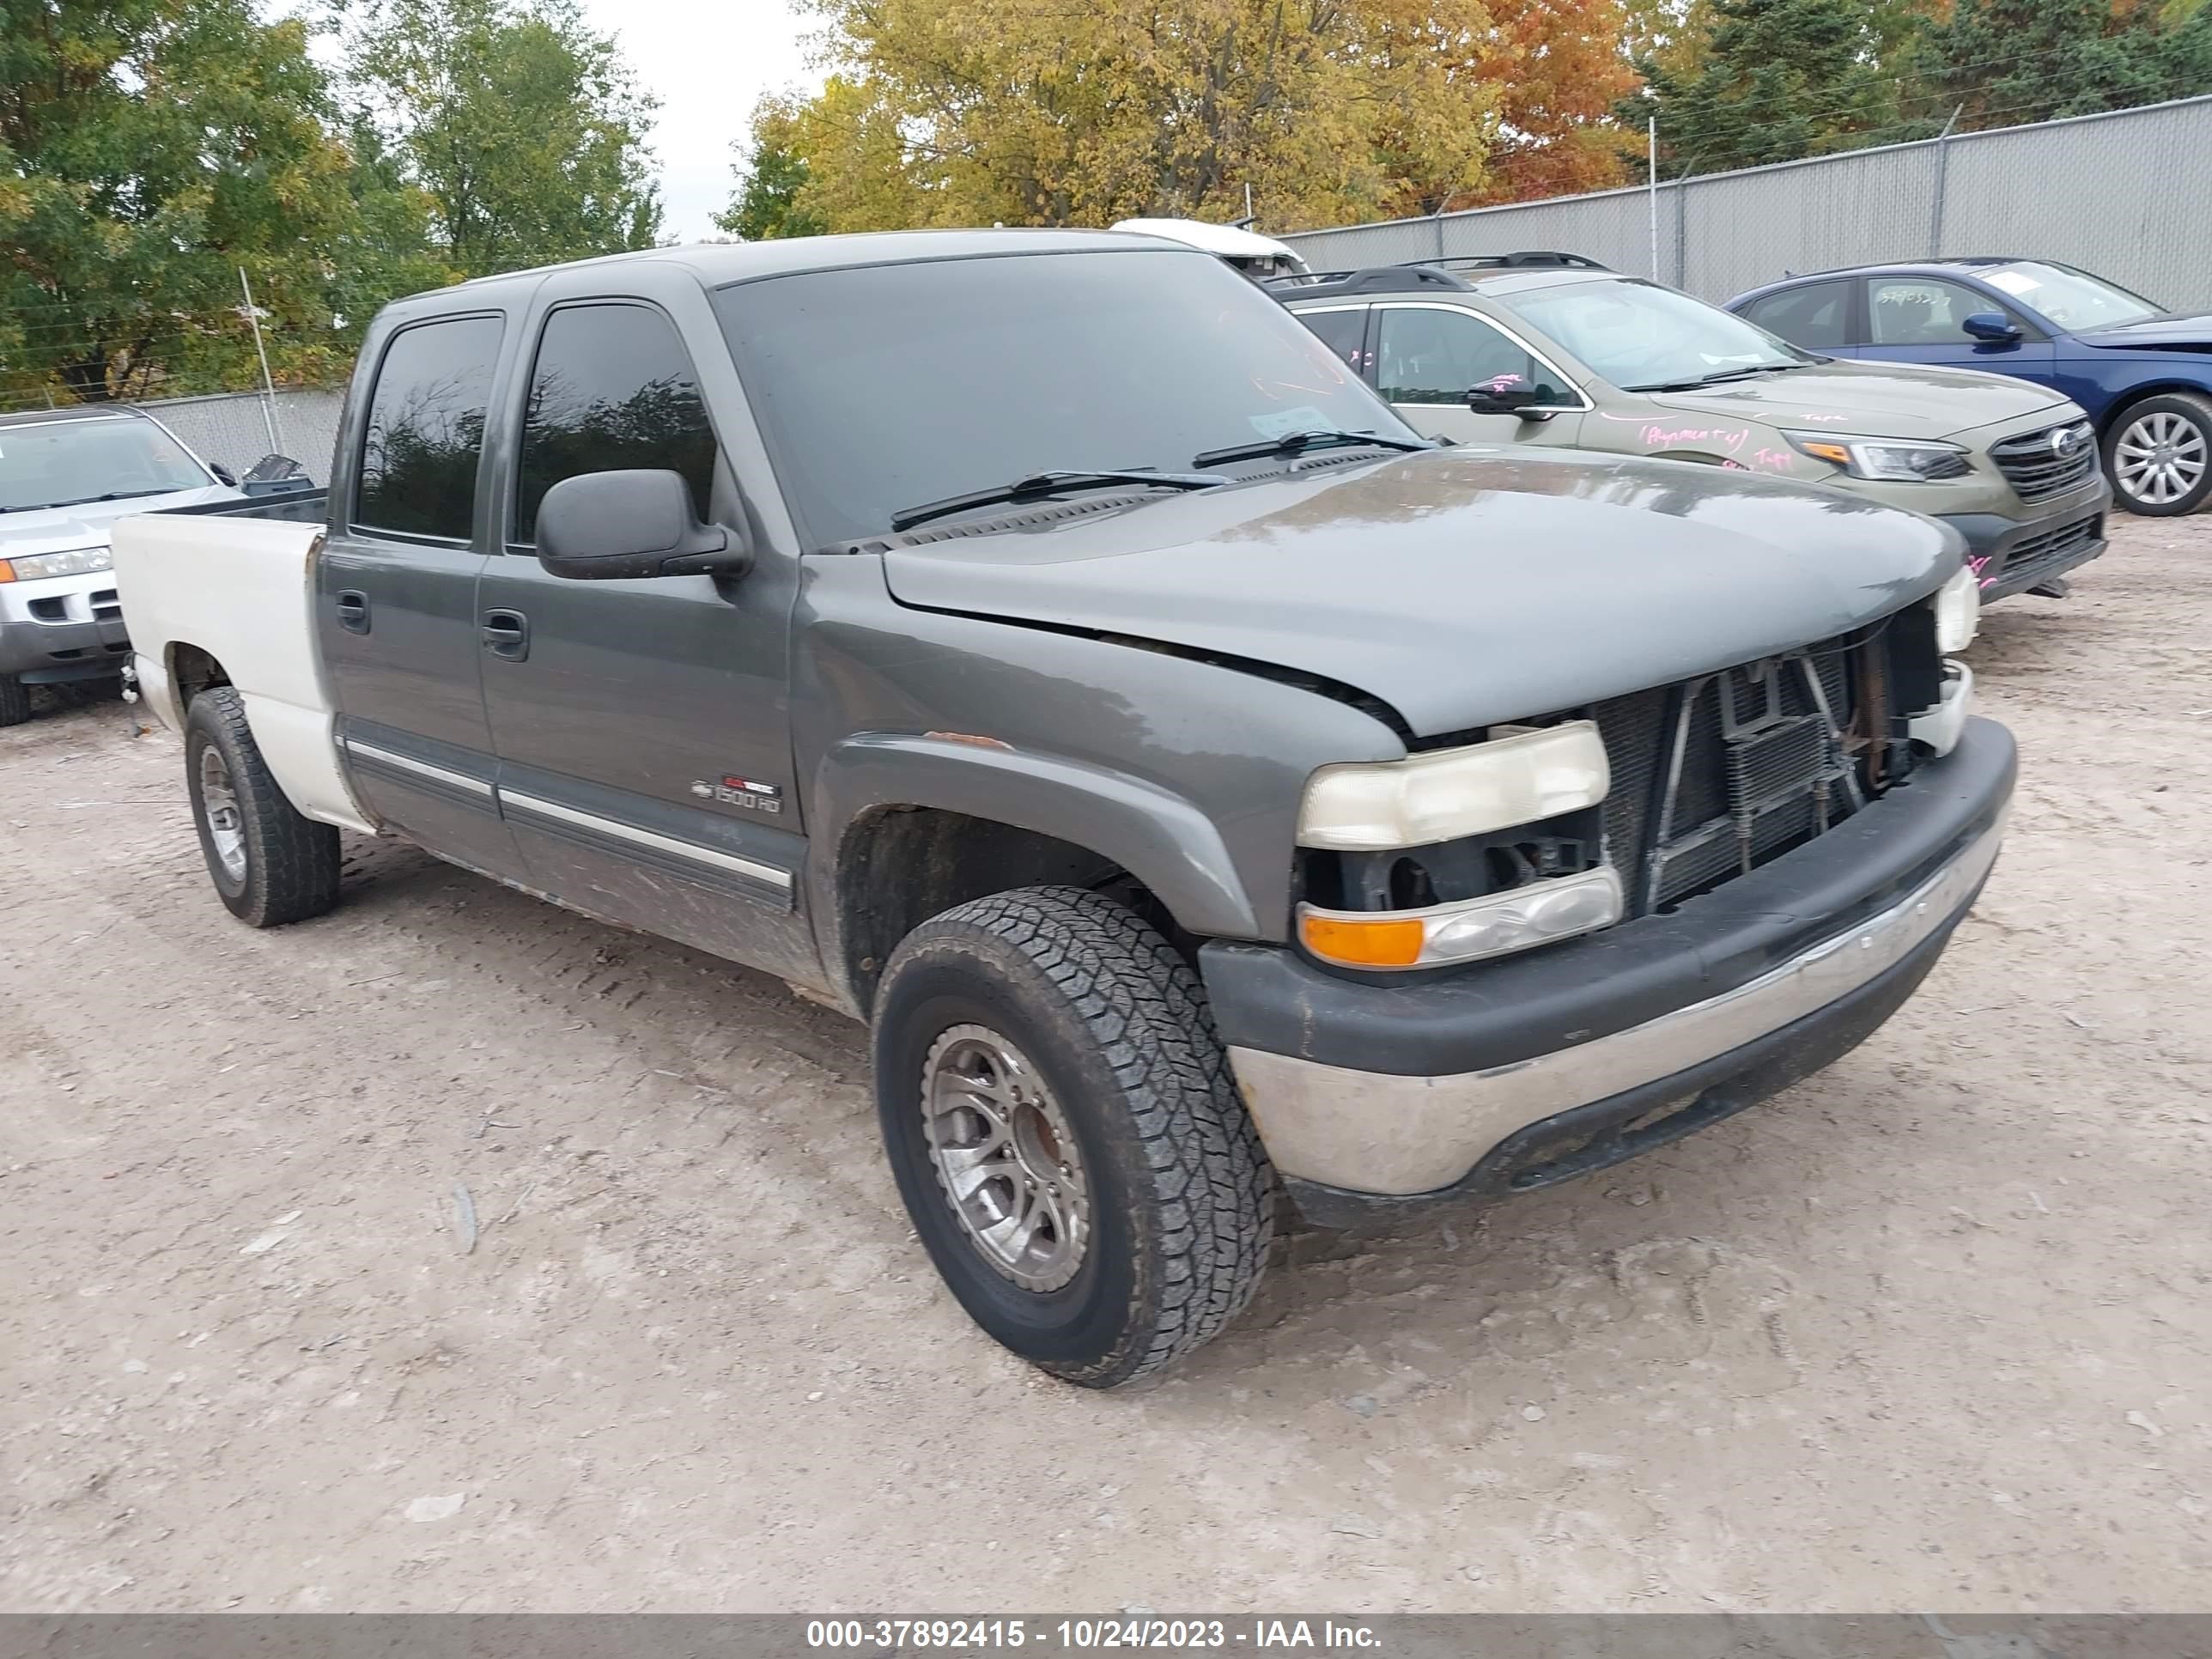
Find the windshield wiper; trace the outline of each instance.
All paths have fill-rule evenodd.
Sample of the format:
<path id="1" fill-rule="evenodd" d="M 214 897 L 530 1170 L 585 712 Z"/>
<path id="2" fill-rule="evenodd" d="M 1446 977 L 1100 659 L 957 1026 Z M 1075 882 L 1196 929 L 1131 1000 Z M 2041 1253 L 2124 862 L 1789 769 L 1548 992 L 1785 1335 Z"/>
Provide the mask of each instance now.
<path id="1" fill-rule="evenodd" d="M 1437 447 L 1430 442 L 1400 440 L 1366 431 L 1325 429 L 1294 431 L 1275 439 L 1202 452 L 1193 459 L 1194 466 L 1206 467 L 1246 460 L 1297 455 L 1308 448 L 1329 445 L 1370 446 L 1406 452 L 1425 451 Z"/>
<path id="2" fill-rule="evenodd" d="M 901 532 L 927 521 L 973 507 L 1030 501 L 1067 491 L 1104 488 L 1120 484 L 1140 484 L 1179 490 L 1213 488 L 1228 482 L 1218 477 L 1127 469 L 1093 471 L 1049 471 L 1032 474 L 1005 485 L 969 492 L 901 509 L 890 514 L 890 526 L 893 532 Z"/>
<path id="3" fill-rule="evenodd" d="M 1790 371 L 1814 366 L 1812 362 L 1784 362 L 1718 370 L 1689 380 L 1664 383 L 1626 386 L 1622 390 L 1637 392 L 1687 391 L 1769 373 Z"/>
<path id="4" fill-rule="evenodd" d="M 88 497 L 76 498 L 54 502 L 0 508 L 6 512 L 21 512 L 57 510 L 80 505 L 86 505 L 175 492 L 164 489 L 152 489 L 141 490 L 115 491 Z"/>

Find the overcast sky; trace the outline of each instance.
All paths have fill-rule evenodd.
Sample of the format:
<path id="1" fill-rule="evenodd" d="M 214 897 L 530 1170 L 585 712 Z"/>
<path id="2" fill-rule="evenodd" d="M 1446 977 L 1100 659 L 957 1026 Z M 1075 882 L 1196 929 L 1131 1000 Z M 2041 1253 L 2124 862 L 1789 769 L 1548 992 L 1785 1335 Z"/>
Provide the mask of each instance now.
<path id="1" fill-rule="evenodd" d="M 749 116 L 762 93 L 791 88 L 813 90 L 820 78 L 807 68 L 802 37 L 815 27 L 781 0 L 723 0 L 707 5 L 694 0 L 581 0 L 582 9 L 594 28 L 616 35 L 639 80 L 661 102 L 652 142 L 660 166 L 665 236 L 686 242 L 717 234 L 711 217 L 728 204 L 734 185 L 732 143 L 745 135 Z"/>

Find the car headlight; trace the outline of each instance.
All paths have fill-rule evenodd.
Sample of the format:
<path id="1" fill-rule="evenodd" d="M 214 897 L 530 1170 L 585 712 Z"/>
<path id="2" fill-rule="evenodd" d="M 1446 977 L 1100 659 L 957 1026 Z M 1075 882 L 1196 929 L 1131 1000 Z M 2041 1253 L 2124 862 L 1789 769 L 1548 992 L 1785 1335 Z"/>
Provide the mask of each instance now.
<path id="1" fill-rule="evenodd" d="M 0 560 L 0 581 L 27 581 L 104 571 L 112 568 L 112 553 L 105 547 Z"/>
<path id="2" fill-rule="evenodd" d="M 1602 803 L 1610 787 L 1609 763 L 1603 742 L 1594 722 L 1583 720 L 1394 762 L 1324 766 L 1310 779 L 1298 817 L 1297 841 L 1309 848 L 1363 852 L 1422 846 L 1540 821 Z"/>
<path id="3" fill-rule="evenodd" d="M 1419 910 L 1383 913 L 1336 911 L 1302 903 L 1298 908 L 1300 938 L 1316 957 L 1341 965 L 1370 969 L 1401 969 L 1474 962 L 1583 934 L 1613 924 L 1623 914 L 1624 896 L 1620 877 L 1609 865 L 1575 874 L 1536 881 L 1496 894 Z"/>
<path id="4" fill-rule="evenodd" d="M 1910 442 L 1887 439 L 1808 433 L 1787 433 L 1784 435 L 1802 453 L 1844 468 L 1853 477 L 1876 481 L 1929 482 L 1966 477 L 1971 470 L 1961 446 L 1942 442 Z"/>
<path id="5" fill-rule="evenodd" d="M 1981 603 L 1981 586 L 1976 572 L 1962 566 L 1933 596 L 1937 649 L 1945 656 L 1965 650 L 1977 635 Z"/>

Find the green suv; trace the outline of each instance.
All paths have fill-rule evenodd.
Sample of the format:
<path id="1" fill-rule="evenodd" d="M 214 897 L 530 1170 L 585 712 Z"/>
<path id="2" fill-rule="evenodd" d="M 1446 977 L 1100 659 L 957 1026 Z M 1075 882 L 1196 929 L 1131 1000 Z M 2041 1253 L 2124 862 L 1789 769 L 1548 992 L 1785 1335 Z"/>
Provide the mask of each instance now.
<path id="1" fill-rule="evenodd" d="M 1657 283 L 1616 274 L 1573 255 L 1536 254 L 1389 267 L 1279 279 L 1268 289 L 1424 434 L 1462 443 L 1549 445 L 1668 458 L 1832 485 L 1853 495 L 1934 516 L 1962 532 L 1987 602 L 2023 591 L 2063 597 L 2065 573 L 2102 553 L 2111 489 L 2102 476 L 2094 431 L 2080 406 L 2037 385 L 1992 373 L 1831 359 L 1800 349 L 1730 313 Z"/>

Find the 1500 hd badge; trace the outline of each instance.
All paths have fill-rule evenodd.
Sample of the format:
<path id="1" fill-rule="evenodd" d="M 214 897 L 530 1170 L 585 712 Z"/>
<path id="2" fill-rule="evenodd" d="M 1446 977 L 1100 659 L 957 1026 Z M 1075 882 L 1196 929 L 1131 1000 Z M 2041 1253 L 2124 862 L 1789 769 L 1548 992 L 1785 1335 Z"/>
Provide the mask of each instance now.
<path id="1" fill-rule="evenodd" d="M 689 788 L 695 796 L 763 812 L 781 813 L 782 790 L 779 786 L 727 774 L 718 781 L 694 780 Z"/>

